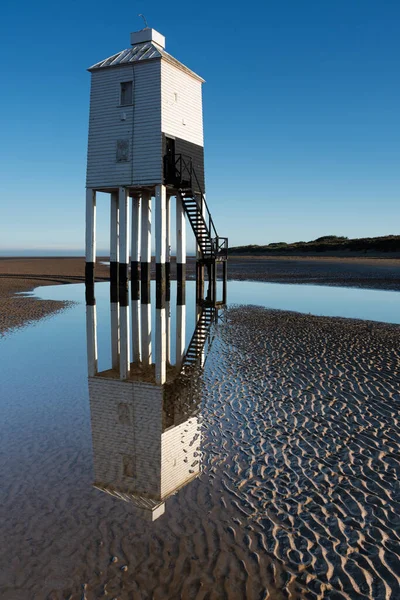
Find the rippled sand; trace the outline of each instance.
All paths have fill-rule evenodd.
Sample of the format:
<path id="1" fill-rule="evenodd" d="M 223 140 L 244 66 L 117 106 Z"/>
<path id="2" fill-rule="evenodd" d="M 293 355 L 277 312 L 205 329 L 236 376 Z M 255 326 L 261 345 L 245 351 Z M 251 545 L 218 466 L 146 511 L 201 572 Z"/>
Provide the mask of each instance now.
<path id="1" fill-rule="evenodd" d="M 71 437 L 50 426 L 39 436 L 27 436 L 17 429 L 8 446 L 10 457 L 15 445 L 24 443 L 16 461 L 2 457 L 2 532 L 5 543 L 0 546 L 0 597 L 5 600 L 48 598 L 190 599 L 373 599 L 400 599 L 400 465 L 399 388 L 400 381 L 399 326 L 316 317 L 254 308 L 230 308 L 220 325 L 204 373 L 202 424 L 202 474 L 166 502 L 166 513 L 152 524 L 141 520 L 132 506 L 92 489 L 91 451 L 87 410 L 82 411 L 82 398 L 77 399 Z"/>

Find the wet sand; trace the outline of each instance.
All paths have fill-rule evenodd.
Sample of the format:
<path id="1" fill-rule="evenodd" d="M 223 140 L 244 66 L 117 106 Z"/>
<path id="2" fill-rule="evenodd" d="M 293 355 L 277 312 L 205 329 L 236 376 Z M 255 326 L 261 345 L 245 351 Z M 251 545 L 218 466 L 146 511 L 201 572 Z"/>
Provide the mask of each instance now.
<path id="1" fill-rule="evenodd" d="M 84 266 L 83 258 L 65 258 L 0 258 L 0 336 L 11 330 L 41 319 L 68 307 L 69 303 L 59 301 L 43 300 L 30 296 L 24 296 L 39 286 L 57 285 L 84 282 Z M 108 279 L 109 268 L 99 263 L 97 270 L 99 280 Z"/>
<path id="2" fill-rule="evenodd" d="M 233 307 L 225 313 L 207 361 L 202 388 L 202 475 L 167 500 L 166 513 L 152 524 L 140 520 L 132 506 L 94 490 L 87 406 L 81 395 L 86 382 L 69 384 L 68 400 L 53 401 L 66 387 L 58 376 L 57 385 L 40 403 L 39 429 L 47 432 L 43 437 L 15 426 L 7 440 L 7 461 L 1 493 L 3 543 L 0 548 L 0 597 L 5 600 L 46 599 L 92 600 L 104 597 L 127 599 L 292 600 L 397 600 L 400 596 L 400 453 L 399 387 L 400 367 L 399 326 L 321 317 L 247 307 Z M 56 411 L 68 411 L 68 418 L 57 419 Z M 32 381 L 33 393 L 43 388 Z"/>
<path id="3" fill-rule="evenodd" d="M 256 281 L 266 281 L 282 283 L 305 283 L 359 287 L 375 289 L 400 290 L 400 259 L 367 258 L 291 257 L 242 257 L 234 256 L 229 259 L 228 270 L 229 279 Z M 11 329 L 36 320 L 66 307 L 65 302 L 41 301 L 30 297 L 14 296 L 18 292 L 31 292 L 36 286 L 84 282 L 84 258 L 0 258 L 0 335 Z M 100 264 L 108 258 L 99 258 L 96 269 L 97 280 L 102 281 L 107 280 L 109 276 L 108 266 Z M 187 279 L 193 279 L 195 275 L 195 264 L 193 258 L 188 258 Z M 175 279 L 175 264 L 172 260 L 171 275 Z M 151 275 L 155 278 L 155 267 L 153 263 Z"/>
<path id="4" fill-rule="evenodd" d="M 253 551 L 259 555 L 265 552 L 276 560 L 275 572 L 290 597 L 394 599 L 400 597 L 400 537 L 399 532 L 400 486 L 400 422 L 399 418 L 400 398 L 400 327 L 363 321 L 324 318 L 255 308 L 238 308 L 228 311 L 228 322 L 222 328 L 227 368 L 234 378 L 224 382 L 221 372 L 220 394 L 234 398 L 232 413 L 222 426 L 217 412 L 214 424 L 220 434 L 215 436 L 214 449 L 223 446 L 227 428 L 232 447 L 238 448 L 234 464 L 228 470 L 230 476 L 229 489 L 242 511 L 241 524 L 250 524 Z M 216 461 L 225 464 L 229 457 L 224 452 Z M 227 471 L 216 468 L 222 483 Z M 236 429 L 243 418 L 245 425 L 243 429 Z M 256 577 L 258 558 L 253 565 Z M 247 537 L 237 530 L 243 541 Z"/>
<path id="5" fill-rule="evenodd" d="M 295 283 L 329 285 L 366 288 L 373 289 L 400 290 L 400 258 L 328 257 L 270 256 L 251 256 L 241 257 L 236 255 L 229 258 L 229 271 L 231 279 L 267 281 L 281 283 Z"/>

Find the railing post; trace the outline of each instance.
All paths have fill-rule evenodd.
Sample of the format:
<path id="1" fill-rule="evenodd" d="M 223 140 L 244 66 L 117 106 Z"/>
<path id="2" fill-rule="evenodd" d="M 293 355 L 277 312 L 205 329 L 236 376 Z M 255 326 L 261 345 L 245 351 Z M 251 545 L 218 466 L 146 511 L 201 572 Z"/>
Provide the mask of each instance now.
<path id="1" fill-rule="evenodd" d="M 227 301 L 227 260 L 223 261 L 223 296 L 222 301 L 224 306 L 226 305 Z"/>

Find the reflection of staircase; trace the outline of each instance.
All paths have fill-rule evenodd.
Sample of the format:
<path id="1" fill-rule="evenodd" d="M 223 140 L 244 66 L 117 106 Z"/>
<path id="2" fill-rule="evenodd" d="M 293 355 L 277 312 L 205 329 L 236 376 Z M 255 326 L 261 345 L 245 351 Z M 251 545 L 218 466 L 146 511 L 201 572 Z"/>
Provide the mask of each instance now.
<path id="1" fill-rule="evenodd" d="M 202 353 L 211 330 L 211 326 L 215 319 L 216 311 L 214 307 L 206 307 L 203 308 L 187 350 L 182 365 L 182 371 L 185 371 L 187 367 L 195 366 L 201 359 Z"/>

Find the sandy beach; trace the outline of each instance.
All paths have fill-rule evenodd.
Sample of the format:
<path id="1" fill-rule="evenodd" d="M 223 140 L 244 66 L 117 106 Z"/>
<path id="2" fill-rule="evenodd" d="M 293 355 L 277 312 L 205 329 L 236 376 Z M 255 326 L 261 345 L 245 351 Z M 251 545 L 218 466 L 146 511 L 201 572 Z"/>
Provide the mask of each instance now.
<path id="1" fill-rule="evenodd" d="M 229 259 L 228 270 L 228 278 L 232 280 L 255 281 L 266 281 L 282 283 L 302 283 L 357 287 L 373 289 L 400 290 L 400 259 L 369 258 L 301 257 L 243 257 L 235 256 Z M 59 285 L 84 281 L 84 258 L 0 258 L 0 334 L 53 313 L 66 307 L 65 303 L 37 299 L 14 294 L 22 292 L 30 292 L 37 286 Z M 98 258 L 96 270 L 97 281 L 106 281 L 109 277 L 108 265 L 101 264 L 109 259 L 105 258 Z M 192 279 L 195 275 L 195 260 L 189 257 L 187 267 L 187 278 Z M 171 277 L 175 278 L 175 262 L 171 262 Z M 151 276 L 155 278 L 155 266 L 153 262 Z"/>

